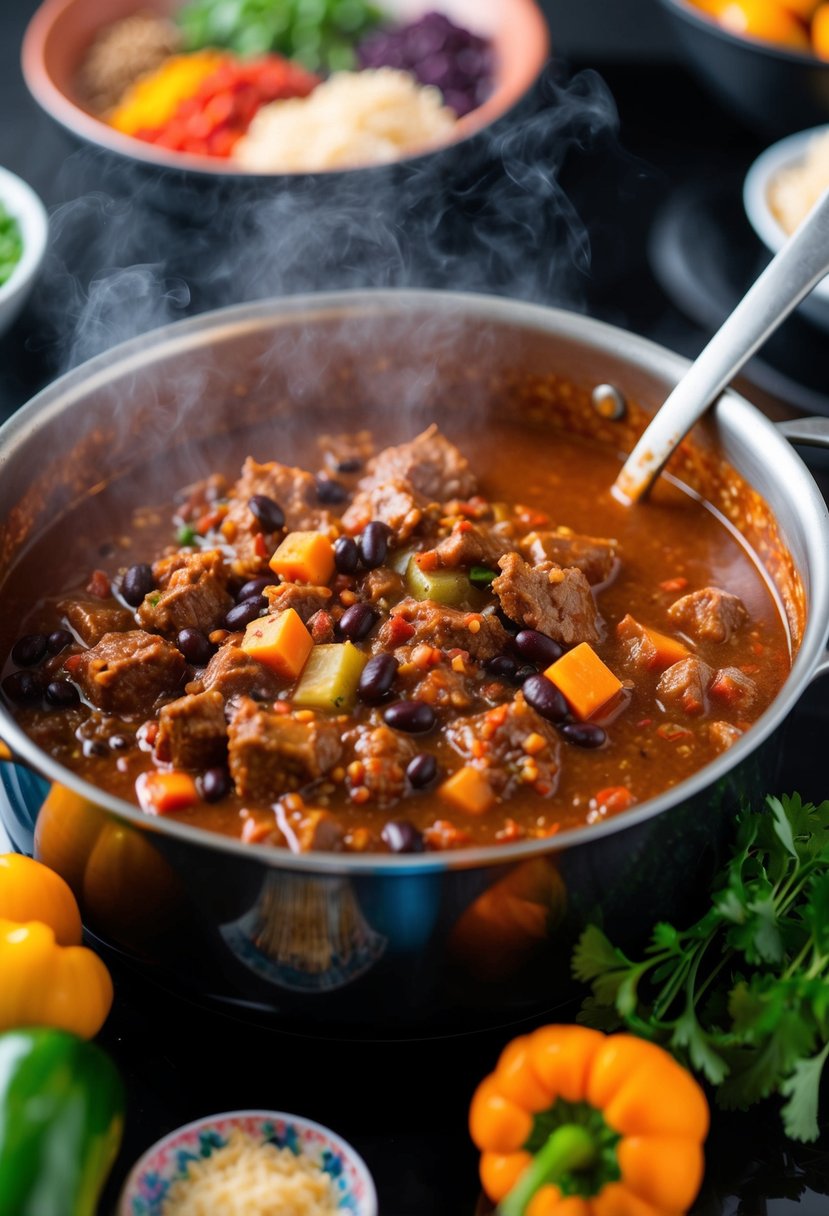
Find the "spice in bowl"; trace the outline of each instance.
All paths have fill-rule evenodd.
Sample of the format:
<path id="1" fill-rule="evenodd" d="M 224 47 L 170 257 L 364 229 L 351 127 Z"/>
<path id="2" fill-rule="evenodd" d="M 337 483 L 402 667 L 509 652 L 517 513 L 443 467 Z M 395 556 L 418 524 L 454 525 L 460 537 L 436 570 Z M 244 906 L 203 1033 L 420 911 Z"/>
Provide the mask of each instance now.
<path id="1" fill-rule="evenodd" d="M 10 214 L 2 202 L 0 202 L 0 286 L 8 281 L 20 260 L 23 250 L 23 242 L 19 224 L 15 217 Z"/>

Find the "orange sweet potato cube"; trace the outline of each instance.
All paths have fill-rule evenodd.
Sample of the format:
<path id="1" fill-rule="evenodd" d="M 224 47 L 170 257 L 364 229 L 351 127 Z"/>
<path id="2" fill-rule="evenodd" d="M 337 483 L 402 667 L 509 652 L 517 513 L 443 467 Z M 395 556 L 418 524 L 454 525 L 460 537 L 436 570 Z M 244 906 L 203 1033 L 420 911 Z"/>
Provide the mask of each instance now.
<path id="1" fill-rule="evenodd" d="M 441 784 L 437 792 L 442 799 L 466 814 L 480 815 L 486 812 L 495 800 L 495 795 L 485 775 L 472 765 L 467 765 L 460 768 Z"/>
<path id="2" fill-rule="evenodd" d="M 294 608 L 283 612 L 254 620 L 248 624 L 240 647 L 248 654 L 256 659 L 279 676 L 288 680 L 295 680 L 302 671 L 314 645 L 312 637 Z"/>
<path id="3" fill-rule="evenodd" d="M 296 582 L 304 582 L 321 586 L 327 584 L 334 572 L 335 567 L 333 546 L 328 536 L 321 532 L 305 531 L 290 532 L 277 548 L 269 562 L 271 569 L 285 581 Z"/>
<path id="4" fill-rule="evenodd" d="M 588 643 L 581 643 L 552 664 L 544 673 L 560 690 L 574 714 L 581 720 L 586 720 L 621 691 L 622 683 L 599 657 Z"/>

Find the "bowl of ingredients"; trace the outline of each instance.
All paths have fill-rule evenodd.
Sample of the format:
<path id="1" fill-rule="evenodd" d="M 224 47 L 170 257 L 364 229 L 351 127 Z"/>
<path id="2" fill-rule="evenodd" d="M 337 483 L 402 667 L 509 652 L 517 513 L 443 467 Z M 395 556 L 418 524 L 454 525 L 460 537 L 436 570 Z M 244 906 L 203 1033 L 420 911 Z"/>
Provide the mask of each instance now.
<path id="1" fill-rule="evenodd" d="M 7 169 L 0 168 L 0 334 L 9 328 L 22 308 L 31 290 L 45 254 L 48 237 L 48 219 L 43 203 L 27 183 Z"/>
<path id="2" fill-rule="evenodd" d="M 127 1179 L 119 1201 L 118 1216 L 184 1216 L 189 1213 L 220 1212 L 225 1216 L 255 1216 L 278 1211 L 289 1216 L 334 1216 L 342 1212 L 354 1216 L 377 1216 L 377 1200 L 373 1181 L 364 1162 L 344 1140 L 321 1125 L 298 1116 L 270 1111 L 239 1111 L 203 1118 L 177 1129 L 152 1146 L 134 1166 Z"/>
<path id="3" fill-rule="evenodd" d="M 33 96 L 58 121 L 82 139 L 143 164 L 209 175 L 275 176 L 334 172 L 411 159 L 470 137 L 510 111 L 530 90 L 546 62 L 549 47 L 546 23 L 533 0 L 499 0 L 483 7 L 473 0 L 381 0 L 324 0 L 313 6 L 294 0 L 276 0 L 264 5 L 253 0 L 158 0 L 139 6 L 136 1 L 46 0 L 31 22 L 23 44 L 23 72 Z"/>
<path id="4" fill-rule="evenodd" d="M 777 253 L 829 186 L 829 125 L 793 134 L 768 148 L 752 165 L 744 182 L 743 197 L 746 214 L 759 239 L 771 253 Z M 829 277 L 818 284 L 800 306 L 801 310 L 817 323 L 829 327 Z"/>
<path id="5" fill-rule="evenodd" d="M 829 120 L 829 4 L 815 0 L 661 0 L 691 67 L 719 100 L 753 128 L 767 134 L 782 135 Z"/>
<path id="6" fill-rule="evenodd" d="M 667 351 L 583 317 L 488 297 L 393 291 L 296 297 L 207 314 L 115 349 L 48 388 L 0 431 L 3 513 L 0 732 L 19 764 L 0 767 L 3 820 L 15 844 L 60 872 L 79 897 L 87 926 L 172 988 L 306 1033 L 411 1034 L 490 1026 L 549 1008 L 566 990 L 555 961 L 592 913 L 632 938 L 691 899 L 736 802 L 773 781 L 774 734 L 821 662 L 829 612 L 829 529 L 824 502 L 804 466 L 769 422 L 737 395 L 727 395 L 679 452 L 646 504 L 626 510 L 610 492 L 620 461 L 686 365 Z"/>

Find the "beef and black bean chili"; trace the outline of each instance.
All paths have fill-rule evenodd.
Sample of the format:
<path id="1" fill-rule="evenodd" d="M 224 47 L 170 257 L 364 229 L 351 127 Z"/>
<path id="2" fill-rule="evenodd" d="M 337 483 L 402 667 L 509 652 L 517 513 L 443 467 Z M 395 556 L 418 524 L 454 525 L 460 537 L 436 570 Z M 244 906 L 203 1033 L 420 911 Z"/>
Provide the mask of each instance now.
<path id="1" fill-rule="evenodd" d="M 236 481 L 216 473 L 183 491 L 172 505 L 139 509 L 97 556 L 31 608 L 9 654 L 1 688 L 26 731 L 68 767 L 145 809 L 254 842 L 304 849 L 414 852 L 538 837 L 622 811 L 688 777 L 736 740 L 772 701 L 790 668 L 789 636 L 768 585 L 738 536 L 696 498 L 665 482 L 646 506 L 626 510 L 609 495 L 619 456 L 585 441 L 503 423 L 469 439 L 470 461 L 434 425 L 414 439 L 377 451 L 368 434 L 323 437 L 311 459 L 317 472 L 248 457 Z"/>

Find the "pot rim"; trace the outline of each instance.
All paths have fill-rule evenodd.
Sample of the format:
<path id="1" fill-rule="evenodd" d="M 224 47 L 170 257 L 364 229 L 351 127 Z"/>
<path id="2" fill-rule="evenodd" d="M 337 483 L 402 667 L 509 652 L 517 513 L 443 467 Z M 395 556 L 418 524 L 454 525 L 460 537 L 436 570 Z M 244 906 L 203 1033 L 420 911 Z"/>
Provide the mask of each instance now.
<path id="1" fill-rule="evenodd" d="M 808 613 L 802 641 L 788 676 L 772 705 L 732 747 L 672 789 L 601 823 L 564 830 L 555 836 L 522 842 L 415 855 L 302 853 L 261 843 L 255 846 L 165 817 L 149 816 L 135 805 L 102 790 L 62 766 L 29 738 L 4 706 L 0 706 L 0 735 L 18 761 L 140 829 L 282 869 L 349 876 L 432 872 L 493 866 L 566 850 L 641 825 L 723 778 L 776 730 L 813 677 L 823 655 L 829 624 L 829 510 L 805 464 L 767 417 L 743 397 L 728 389 L 711 410 L 724 431 L 764 449 L 764 459 L 782 485 L 797 487 L 799 516 L 808 527 L 809 573 Z M 167 325 L 118 345 L 58 378 L 17 411 L 0 429 L 0 475 L 14 448 L 27 440 L 43 420 L 55 417 L 119 374 L 146 369 L 148 351 L 158 360 L 210 345 L 220 335 L 223 340 L 282 324 L 295 325 L 303 316 L 388 315 L 390 310 L 427 310 L 484 322 L 501 322 L 556 336 L 622 359 L 674 384 L 690 364 L 688 360 L 645 338 L 579 314 L 502 297 L 431 290 L 377 289 L 306 294 L 231 306 Z"/>

